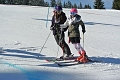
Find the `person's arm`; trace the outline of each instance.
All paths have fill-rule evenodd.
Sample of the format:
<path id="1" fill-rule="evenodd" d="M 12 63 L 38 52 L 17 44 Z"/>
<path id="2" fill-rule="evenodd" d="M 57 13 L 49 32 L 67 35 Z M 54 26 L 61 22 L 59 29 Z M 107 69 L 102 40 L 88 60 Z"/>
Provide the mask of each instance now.
<path id="1" fill-rule="evenodd" d="M 50 30 L 53 30 L 54 24 L 54 17 L 53 15 L 51 23 Z"/>
<path id="2" fill-rule="evenodd" d="M 67 18 L 65 13 L 63 12 L 61 12 L 60 20 L 60 24 L 64 24 L 66 22 Z"/>
<path id="3" fill-rule="evenodd" d="M 85 27 L 85 26 L 82 20 L 79 21 L 81 22 L 79 22 L 82 28 L 82 32 L 85 33 L 86 32 Z"/>

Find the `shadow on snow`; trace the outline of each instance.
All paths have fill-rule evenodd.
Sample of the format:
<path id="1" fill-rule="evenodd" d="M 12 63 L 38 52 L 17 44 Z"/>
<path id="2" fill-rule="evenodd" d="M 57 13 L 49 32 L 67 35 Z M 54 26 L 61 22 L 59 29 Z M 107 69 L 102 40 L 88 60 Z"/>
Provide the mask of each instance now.
<path id="1" fill-rule="evenodd" d="M 48 19 L 44 19 L 32 18 L 32 19 L 36 20 L 47 21 L 53 21 L 50 19 L 46 20 Z"/>
<path id="2" fill-rule="evenodd" d="M 17 50 L 17 49 L 6 49 L 6 50 L 4 50 L 5 52 L 11 52 L 7 54 L 2 54 L 7 56 L 16 56 L 16 57 L 23 57 L 23 58 L 34 58 L 34 57 L 37 57 L 39 55 L 39 56 L 44 56 L 45 55 L 39 54 L 39 53 L 35 53 L 35 52 L 23 51 L 23 50 Z M 21 54 L 28 54 L 28 55 L 21 55 Z M 19 53 L 19 54 L 16 54 L 16 53 Z M 10 53 L 12 53 L 11 55 Z M 14 53 L 15 53 L 15 54 Z M 20 55 L 19 54 L 20 54 Z M 30 55 L 30 56 L 29 56 Z"/>
<path id="3" fill-rule="evenodd" d="M 56 58 L 54 57 L 47 57 L 46 55 L 42 55 L 45 53 L 33 52 L 37 49 L 34 47 L 26 47 L 28 48 L 23 47 L 25 48 L 13 49 L 4 49 L 3 52 L 0 53 L 0 55 L 7 56 L 17 57 L 26 58 L 35 58 L 40 60 L 51 59 Z M 2 58 L 4 58 L 3 56 Z M 46 48 L 46 47 L 45 46 L 45 48 Z M 33 49 L 32 50 L 32 48 L 33 48 Z M 25 50 L 26 49 L 28 50 Z"/>
<path id="4" fill-rule="evenodd" d="M 97 60 L 98 62 L 96 63 L 107 63 L 110 64 L 108 63 L 115 64 L 120 64 L 120 58 L 116 58 L 104 57 L 88 57 L 93 60 Z M 59 67 L 56 63 L 52 62 L 54 63 L 51 62 L 50 64 L 46 64 L 38 65 L 39 66 L 44 66 L 55 67 Z M 90 63 L 92 62 L 88 63 L 88 64 L 92 64 Z M 94 63 L 93 61 L 92 63 Z"/>
<path id="5" fill-rule="evenodd" d="M 109 63 L 116 64 L 120 64 L 120 58 L 116 58 L 106 57 L 91 57 L 91 59 L 95 60 L 99 60 L 103 62 L 101 63 Z"/>
<path id="6" fill-rule="evenodd" d="M 39 53 L 32 52 L 28 51 L 19 50 L 15 49 L 5 49 L 3 53 L 0 53 L 0 55 L 7 56 L 19 57 L 24 58 L 35 58 L 41 60 L 49 59 L 53 59 L 56 57 L 48 57 Z M 90 57 L 90 59 L 103 61 L 100 63 L 109 63 L 116 64 L 120 64 L 120 58 L 104 57 Z M 41 65 L 37 65 L 40 66 L 47 66 L 56 67 L 58 66 L 53 63 L 49 64 L 44 64 L 44 63 Z M 27 55 L 26 56 L 26 54 L 27 54 Z M 39 56 L 39 57 L 38 58 L 38 56 Z M 4 58 L 4 57 L 3 56 L 3 58 Z"/>
<path id="7" fill-rule="evenodd" d="M 105 23 L 95 22 L 83 22 L 87 25 L 94 25 L 98 24 L 102 25 L 111 26 L 109 25 L 119 27 L 120 25 L 114 24 Z M 46 20 L 48 19 L 44 19 L 32 18 L 32 19 L 36 20 L 47 21 L 51 21 L 51 19 Z"/>
<path id="8" fill-rule="evenodd" d="M 111 26 L 109 25 L 119 27 L 120 25 L 115 24 L 117 25 L 114 24 L 110 24 L 97 22 L 83 22 L 87 25 L 94 25 L 99 24 L 109 26 Z"/>

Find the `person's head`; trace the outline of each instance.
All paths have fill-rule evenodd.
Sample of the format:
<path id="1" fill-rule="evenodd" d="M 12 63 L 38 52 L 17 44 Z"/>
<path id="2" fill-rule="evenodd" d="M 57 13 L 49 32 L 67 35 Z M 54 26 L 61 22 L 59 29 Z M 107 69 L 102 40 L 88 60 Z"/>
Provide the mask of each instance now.
<path id="1" fill-rule="evenodd" d="M 56 5 L 53 9 L 54 16 L 55 14 L 56 16 L 57 11 L 56 10 Z"/>
<path id="2" fill-rule="evenodd" d="M 55 9 L 58 14 L 61 14 L 62 11 L 62 7 L 60 6 L 56 6 Z"/>
<path id="3" fill-rule="evenodd" d="M 70 11 L 70 15 L 73 16 L 75 16 L 78 12 L 76 8 L 72 8 Z"/>

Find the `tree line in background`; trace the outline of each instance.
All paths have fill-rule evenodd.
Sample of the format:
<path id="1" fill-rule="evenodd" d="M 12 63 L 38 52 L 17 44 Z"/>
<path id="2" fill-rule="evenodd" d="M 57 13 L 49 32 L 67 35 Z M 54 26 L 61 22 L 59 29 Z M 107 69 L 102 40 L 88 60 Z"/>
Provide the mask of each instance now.
<path id="1" fill-rule="evenodd" d="M 62 4 L 61 0 L 50 0 L 50 4 L 49 2 L 45 2 L 44 0 L 0 0 L 0 4 L 5 4 L 20 5 L 28 5 L 37 6 L 41 6 L 50 7 L 48 6 L 53 7 L 55 7 L 53 6 L 59 5 L 63 7 L 64 8 L 72 8 L 72 7 L 80 9 L 91 9 L 91 6 L 88 4 L 82 5 L 82 4 L 80 1 L 78 6 L 76 3 L 71 3 L 70 0 L 68 0 L 66 3 L 65 0 Z M 104 4 L 105 3 L 101 0 L 95 0 L 94 3 L 93 7 L 95 8 L 93 9 L 105 9 Z M 115 9 L 120 10 L 120 0 L 113 0 L 112 10 L 113 9 Z"/>
<path id="2" fill-rule="evenodd" d="M 115 9 L 120 10 L 120 0 L 114 0 L 113 3 L 112 9 Z"/>

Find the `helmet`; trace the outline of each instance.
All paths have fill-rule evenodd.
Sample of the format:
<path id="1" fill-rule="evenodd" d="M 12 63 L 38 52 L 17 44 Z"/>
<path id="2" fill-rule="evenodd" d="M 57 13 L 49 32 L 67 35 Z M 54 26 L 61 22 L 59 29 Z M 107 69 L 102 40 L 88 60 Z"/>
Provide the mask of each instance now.
<path id="1" fill-rule="evenodd" d="M 55 7 L 56 11 L 62 11 L 62 7 L 61 6 L 57 6 Z"/>
<path id="2" fill-rule="evenodd" d="M 78 12 L 76 8 L 72 8 L 70 11 L 70 13 L 76 13 L 77 15 Z"/>
<path id="3" fill-rule="evenodd" d="M 72 8 L 70 11 L 70 14 L 73 16 L 75 16 L 78 12 L 76 8 Z"/>

